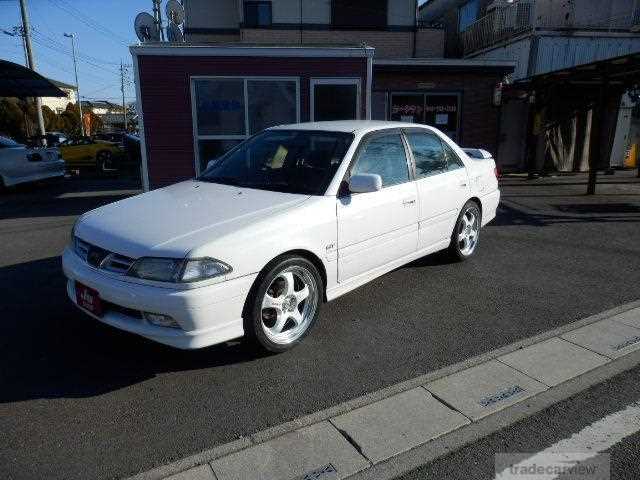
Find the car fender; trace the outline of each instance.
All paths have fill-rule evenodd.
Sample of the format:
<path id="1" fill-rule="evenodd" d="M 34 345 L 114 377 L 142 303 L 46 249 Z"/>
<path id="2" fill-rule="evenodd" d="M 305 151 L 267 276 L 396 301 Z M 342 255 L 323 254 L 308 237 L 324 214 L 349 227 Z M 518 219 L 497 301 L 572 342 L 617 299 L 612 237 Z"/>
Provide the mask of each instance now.
<path id="1" fill-rule="evenodd" d="M 231 265 L 233 272 L 226 277 L 229 279 L 259 273 L 274 259 L 292 251 L 309 252 L 321 261 L 326 275 L 327 286 L 333 285 L 336 281 L 337 265 L 337 222 L 335 206 L 335 197 L 317 196 L 293 208 L 271 215 L 256 223 L 224 237 L 216 239 L 189 252 L 189 258 L 213 257 Z"/>

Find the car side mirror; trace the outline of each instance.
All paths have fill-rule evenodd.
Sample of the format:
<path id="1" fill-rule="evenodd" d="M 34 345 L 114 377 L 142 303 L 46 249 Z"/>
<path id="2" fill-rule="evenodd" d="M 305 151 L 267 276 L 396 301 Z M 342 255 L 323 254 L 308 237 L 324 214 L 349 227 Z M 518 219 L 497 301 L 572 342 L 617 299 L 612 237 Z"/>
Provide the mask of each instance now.
<path id="1" fill-rule="evenodd" d="M 213 166 L 217 161 L 217 159 L 213 159 L 213 160 L 208 161 L 206 168 L 206 170 L 207 170 Z"/>
<path id="2" fill-rule="evenodd" d="M 28 161 L 33 162 L 38 162 L 43 160 L 41 155 L 38 153 L 30 153 L 32 154 L 28 154 L 27 157 Z"/>
<path id="3" fill-rule="evenodd" d="M 366 193 L 378 191 L 382 189 L 382 179 L 380 175 L 376 174 L 358 174 L 352 176 L 349 181 L 349 188 L 350 192 L 355 193 Z"/>

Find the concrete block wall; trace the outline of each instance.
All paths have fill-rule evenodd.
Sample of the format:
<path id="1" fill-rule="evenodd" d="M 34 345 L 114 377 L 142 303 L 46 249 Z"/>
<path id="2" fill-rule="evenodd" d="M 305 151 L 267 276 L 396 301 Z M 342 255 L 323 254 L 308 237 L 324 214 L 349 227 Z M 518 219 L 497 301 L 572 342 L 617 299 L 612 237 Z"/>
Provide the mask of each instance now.
<path id="1" fill-rule="evenodd" d="M 445 39 L 445 32 L 443 29 L 429 28 L 419 28 L 416 33 L 416 43 L 415 56 L 421 58 L 440 58 L 444 57 Z"/>

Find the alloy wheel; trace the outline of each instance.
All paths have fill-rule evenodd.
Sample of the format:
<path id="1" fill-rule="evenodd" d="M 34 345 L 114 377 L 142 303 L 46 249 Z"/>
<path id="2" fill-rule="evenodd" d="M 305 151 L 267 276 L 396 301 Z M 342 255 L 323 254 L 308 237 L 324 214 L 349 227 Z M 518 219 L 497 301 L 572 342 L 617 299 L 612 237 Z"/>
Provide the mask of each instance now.
<path id="1" fill-rule="evenodd" d="M 474 208 L 468 208 L 462 216 L 459 223 L 458 232 L 458 244 L 461 255 L 470 256 L 474 251 L 478 242 L 479 228 L 479 218 Z"/>
<path id="2" fill-rule="evenodd" d="M 269 340 L 280 345 L 287 345 L 293 343 L 303 335 L 311 324 L 317 309 L 319 299 L 317 282 L 313 274 L 302 266 L 295 265 L 287 268 L 276 275 L 267 289 L 262 302 L 261 313 L 261 323 L 263 331 Z"/>

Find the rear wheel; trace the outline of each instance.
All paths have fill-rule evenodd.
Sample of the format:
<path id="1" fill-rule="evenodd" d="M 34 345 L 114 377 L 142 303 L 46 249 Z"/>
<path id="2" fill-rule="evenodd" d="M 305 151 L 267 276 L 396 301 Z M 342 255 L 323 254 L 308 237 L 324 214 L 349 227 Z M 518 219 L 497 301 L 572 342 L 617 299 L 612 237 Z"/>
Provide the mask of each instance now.
<path id="1" fill-rule="evenodd" d="M 323 286 L 321 276 L 313 263 L 302 257 L 296 256 L 285 256 L 275 261 L 258 279 L 252 290 L 248 307 L 245 316 L 245 332 L 263 348 L 271 352 L 282 352 L 294 347 L 308 334 L 318 317 Z"/>
<path id="2" fill-rule="evenodd" d="M 452 257 L 460 262 L 470 257 L 475 253 L 479 240 L 481 221 L 481 212 L 477 203 L 470 201 L 464 205 L 459 216 L 452 234 L 449 250 Z"/>

